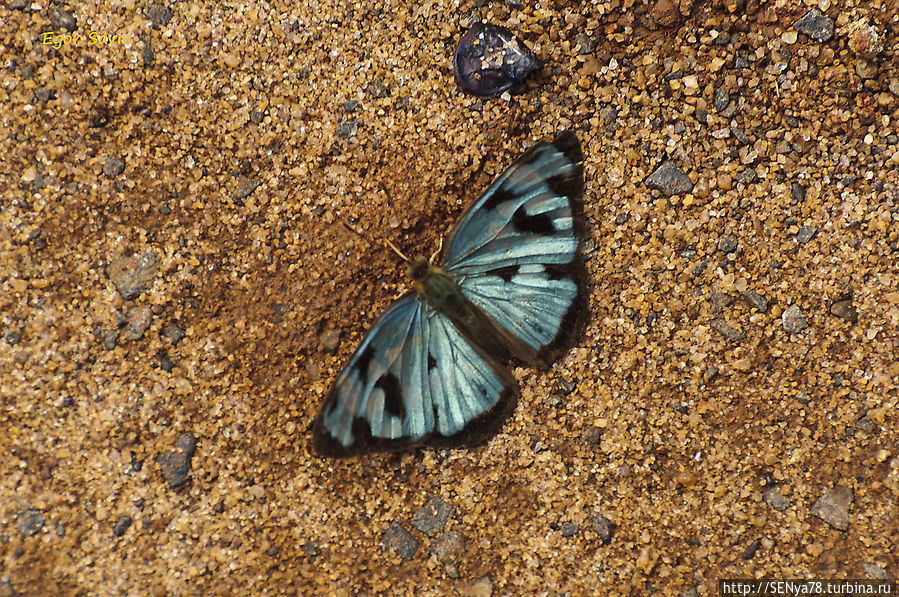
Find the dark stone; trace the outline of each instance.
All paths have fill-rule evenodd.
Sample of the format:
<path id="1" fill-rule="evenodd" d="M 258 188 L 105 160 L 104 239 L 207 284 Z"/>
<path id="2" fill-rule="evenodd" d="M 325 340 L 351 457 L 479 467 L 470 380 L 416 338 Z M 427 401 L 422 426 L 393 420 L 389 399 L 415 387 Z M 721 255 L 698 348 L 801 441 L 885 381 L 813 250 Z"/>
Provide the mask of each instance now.
<path id="1" fill-rule="evenodd" d="M 761 539 L 756 539 L 747 546 L 743 552 L 742 557 L 745 560 L 749 560 L 755 557 L 758 550 L 761 545 Z"/>
<path id="2" fill-rule="evenodd" d="M 825 489 L 822 494 L 812 507 L 811 512 L 812 515 L 821 519 L 834 528 L 845 532 L 849 526 L 849 509 L 853 501 L 853 493 L 850 487 L 837 486 L 836 487 Z"/>
<path id="3" fill-rule="evenodd" d="M 802 244 L 806 243 L 817 233 L 817 228 L 812 226 L 804 226 L 806 225 L 800 227 L 795 237 L 796 241 Z"/>
<path id="4" fill-rule="evenodd" d="M 173 323 L 165 327 L 162 331 L 162 337 L 168 340 L 174 344 L 176 344 L 185 337 L 185 331 L 177 324 Z"/>
<path id="5" fill-rule="evenodd" d="M 359 107 L 360 103 L 358 100 L 350 100 L 343 103 L 343 108 L 345 112 L 350 113 L 354 112 Z"/>
<path id="6" fill-rule="evenodd" d="M 834 29 L 834 21 L 822 13 L 817 8 L 813 8 L 805 15 L 794 23 L 794 26 L 800 31 L 811 38 L 820 43 L 826 42 L 833 37 Z"/>
<path id="7" fill-rule="evenodd" d="M 710 325 L 729 340 L 735 342 L 741 341 L 745 338 L 745 334 L 740 330 L 729 325 L 722 319 L 718 318 L 711 321 Z"/>
<path id="8" fill-rule="evenodd" d="M 22 334 L 17 330 L 9 330 L 5 335 L 5 339 L 7 343 L 11 346 L 17 345 L 21 340 Z"/>
<path id="9" fill-rule="evenodd" d="M 565 522 L 561 524 L 560 531 L 561 535 L 566 538 L 575 537 L 578 533 L 580 529 L 578 525 L 574 523 L 570 522 Z"/>
<path id="10" fill-rule="evenodd" d="M 69 32 L 74 32 L 77 28 L 77 21 L 71 12 L 60 8 L 54 5 L 50 5 L 48 13 L 49 12 L 50 21 L 54 28 L 59 29 L 64 29 Z"/>
<path id="11" fill-rule="evenodd" d="M 399 554 L 403 559 L 408 561 L 412 559 L 417 549 L 417 542 L 411 533 L 398 523 L 394 521 L 387 530 L 383 533 L 382 540 L 384 547 L 392 550 Z"/>
<path id="12" fill-rule="evenodd" d="M 22 536 L 34 536 L 44 527 L 44 519 L 41 511 L 34 508 L 29 508 L 22 511 L 17 515 L 16 528 Z"/>
<path id="13" fill-rule="evenodd" d="M 336 132 L 339 137 L 344 138 L 348 138 L 357 135 L 359 126 L 357 121 L 353 120 L 350 120 L 339 123 L 336 128 Z"/>
<path id="14" fill-rule="evenodd" d="M 726 89 L 722 88 L 719 88 L 715 90 L 713 101 L 713 104 L 717 112 L 721 113 L 726 109 L 730 101 L 730 97 Z"/>
<path id="15" fill-rule="evenodd" d="M 797 333 L 808 327 L 808 322 L 801 310 L 798 306 L 794 305 L 785 310 L 781 317 L 784 331 L 792 334 Z"/>
<path id="16" fill-rule="evenodd" d="M 133 522 L 130 516 L 124 515 L 118 519 L 113 529 L 114 536 L 118 537 L 122 537 Z"/>
<path id="17" fill-rule="evenodd" d="M 241 201 L 251 195 L 262 183 L 260 180 L 253 178 L 241 176 L 238 182 L 237 189 L 232 194 L 233 199 L 237 201 Z"/>
<path id="18" fill-rule="evenodd" d="M 431 542 L 431 553 L 440 561 L 446 563 L 452 563 L 457 561 L 464 551 L 464 538 L 460 531 L 451 529 Z"/>
<path id="19" fill-rule="evenodd" d="M 169 373 L 173 370 L 174 365 L 171 359 L 167 354 L 163 354 L 160 358 L 160 368 Z"/>
<path id="20" fill-rule="evenodd" d="M 108 331 L 102 335 L 102 343 L 103 347 L 107 350 L 113 350 L 116 346 L 120 332 L 116 329 L 117 330 Z"/>
<path id="21" fill-rule="evenodd" d="M 125 162 L 117 157 L 111 156 L 105 156 L 103 164 L 103 171 L 108 177 L 113 179 L 119 176 L 125 170 Z"/>
<path id="22" fill-rule="evenodd" d="M 645 181 L 650 188 L 657 189 L 670 196 L 675 194 L 688 193 L 692 191 L 693 185 L 689 178 L 678 167 L 673 161 L 668 160 L 656 169 Z"/>
<path id="23" fill-rule="evenodd" d="M 851 323 L 856 323 L 858 320 L 858 313 L 853 303 L 851 298 L 838 301 L 833 304 L 830 309 L 831 314 L 844 320 Z"/>
<path id="24" fill-rule="evenodd" d="M 146 15 L 150 21 L 154 29 L 159 29 L 169 23 L 173 16 L 171 9 L 164 5 L 159 3 L 153 3 L 146 8 Z"/>
<path id="25" fill-rule="evenodd" d="M 752 290 L 747 290 L 742 292 L 742 296 L 746 299 L 749 304 L 760 312 L 766 312 L 768 306 L 768 302 L 766 298 Z"/>
<path id="26" fill-rule="evenodd" d="M 190 476 L 190 463 L 198 441 L 192 435 L 185 433 L 179 436 L 175 448 L 157 456 L 157 461 L 160 465 L 165 479 L 171 489 L 176 489 L 186 484 Z"/>
<path id="27" fill-rule="evenodd" d="M 147 289 L 154 278 L 157 270 L 157 263 L 153 252 L 146 252 L 140 255 L 136 254 L 130 257 L 123 257 L 113 260 L 106 268 L 107 274 L 125 300 L 132 300 Z"/>
<path id="28" fill-rule="evenodd" d="M 718 246 L 718 250 L 724 253 L 731 253 L 736 251 L 738 247 L 738 239 L 732 234 L 723 234 L 719 239 Z"/>
<path id="29" fill-rule="evenodd" d="M 461 37 L 454 54 L 453 66 L 456 83 L 464 91 L 473 95 L 483 97 L 492 97 L 514 89 L 522 84 L 529 74 L 537 69 L 540 64 L 533 52 L 508 29 L 500 26 L 477 22 Z"/>
<path id="30" fill-rule="evenodd" d="M 602 544 L 606 545 L 609 544 L 613 537 L 615 529 L 615 525 L 607 518 L 598 512 L 592 512 L 590 518 L 593 529 L 597 534 Z"/>
<path id="31" fill-rule="evenodd" d="M 442 531 L 446 523 L 455 514 L 455 510 L 453 506 L 436 497 L 429 500 L 426 504 L 413 515 L 412 521 L 412 525 L 423 533 L 431 537 L 435 536 Z"/>
<path id="32" fill-rule="evenodd" d="M 147 307 L 140 307 L 129 310 L 128 314 L 128 321 L 126 326 L 120 336 L 123 341 L 133 341 L 140 340 L 150 325 L 153 315 L 152 310 Z"/>

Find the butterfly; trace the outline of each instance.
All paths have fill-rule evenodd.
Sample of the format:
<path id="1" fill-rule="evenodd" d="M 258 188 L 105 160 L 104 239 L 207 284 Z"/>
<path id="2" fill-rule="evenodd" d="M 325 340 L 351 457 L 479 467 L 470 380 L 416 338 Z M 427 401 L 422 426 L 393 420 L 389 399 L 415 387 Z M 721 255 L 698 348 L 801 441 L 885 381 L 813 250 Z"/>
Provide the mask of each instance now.
<path id="1" fill-rule="evenodd" d="M 406 261 L 413 288 L 393 303 L 373 325 L 334 382 L 313 425 L 313 447 L 320 456 L 342 457 L 419 447 L 475 447 L 495 434 L 515 407 L 519 394 L 518 383 L 503 362 L 514 358 L 534 367 L 547 368 L 571 347 L 588 317 L 586 272 L 580 252 L 584 231 L 580 198 L 584 185 L 582 148 L 576 134 L 566 130 L 550 142 L 541 142 L 524 153 L 465 211 L 449 235 L 442 263 L 435 265 L 421 256 Z"/>

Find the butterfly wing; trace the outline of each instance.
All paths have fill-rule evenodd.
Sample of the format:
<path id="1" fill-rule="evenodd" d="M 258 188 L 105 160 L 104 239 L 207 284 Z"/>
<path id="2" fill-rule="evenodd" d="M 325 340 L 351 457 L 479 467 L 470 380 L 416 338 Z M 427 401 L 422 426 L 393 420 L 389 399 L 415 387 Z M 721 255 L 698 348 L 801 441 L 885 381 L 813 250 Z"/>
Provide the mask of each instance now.
<path id="1" fill-rule="evenodd" d="M 475 446 L 495 432 L 514 407 L 518 390 L 517 383 L 507 370 L 464 338 L 450 320 L 413 294 L 407 294 L 393 304 L 374 325 L 341 372 L 326 399 L 314 426 L 313 441 L 315 449 L 320 455 L 341 457 L 380 451 L 393 451 L 420 445 L 441 446 Z"/>
<path id="2" fill-rule="evenodd" d="M 552 143 L 541 143 L 530 149 L 511 165 L 463 215 L 451 233 L 443 268 L 454 277 L 466 298 L 487 314 L 507 335 L 511 355 L 532 365 L 547 366 L 567 350 L 585 323 L 587 315 L 587 296 L 585 268 L 579 253 L 583 230 L 579 197 L 583 189 L 583 157 L 577 137 L 570 131 L 560 134 Z"/>

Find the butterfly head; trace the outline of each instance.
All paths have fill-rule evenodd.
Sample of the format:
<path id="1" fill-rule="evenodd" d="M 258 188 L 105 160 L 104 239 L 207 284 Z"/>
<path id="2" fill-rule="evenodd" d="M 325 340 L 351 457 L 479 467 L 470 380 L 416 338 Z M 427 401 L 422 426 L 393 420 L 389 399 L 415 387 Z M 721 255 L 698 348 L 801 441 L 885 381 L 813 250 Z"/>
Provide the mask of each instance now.
<path id="1" fill-rule="evenodd" d="M 413 282 L 418 282 L 427 277 L 432 268 L 431 262 L 422 256 L 416 256 L 407 261 L 407 274 Z"/>

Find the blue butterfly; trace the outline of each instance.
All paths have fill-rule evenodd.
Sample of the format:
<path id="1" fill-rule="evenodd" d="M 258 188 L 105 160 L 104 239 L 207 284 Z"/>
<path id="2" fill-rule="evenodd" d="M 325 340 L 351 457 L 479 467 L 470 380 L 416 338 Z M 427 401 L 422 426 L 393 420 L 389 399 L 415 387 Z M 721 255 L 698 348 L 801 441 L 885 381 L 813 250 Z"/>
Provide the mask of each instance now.
<path id="1" fill-rule="evenodd" d="M 466 211 L 451 232 L 442 264 L 437 266 L 420 256 L 408 261 L 407 270 L 415 288 L 392 304 L 372 327 L 337 378 L 325 400 L 313 428 L 313 448 L 322 456 L 342 457 L 423 446 L 442 447 L 473 447 L 488 440 L 514 409 L 520 391 L 513 375 L 501 362 L 513 358 L 535 367 L 548 367 L 569 349 L 588 319 L 586 273 L 579 250 L 583 235 L 580 198 L 583 188 L 583 155 L 576 134 L 567 130 L 550 143 L 536 144 L 500 175 Z"/>

